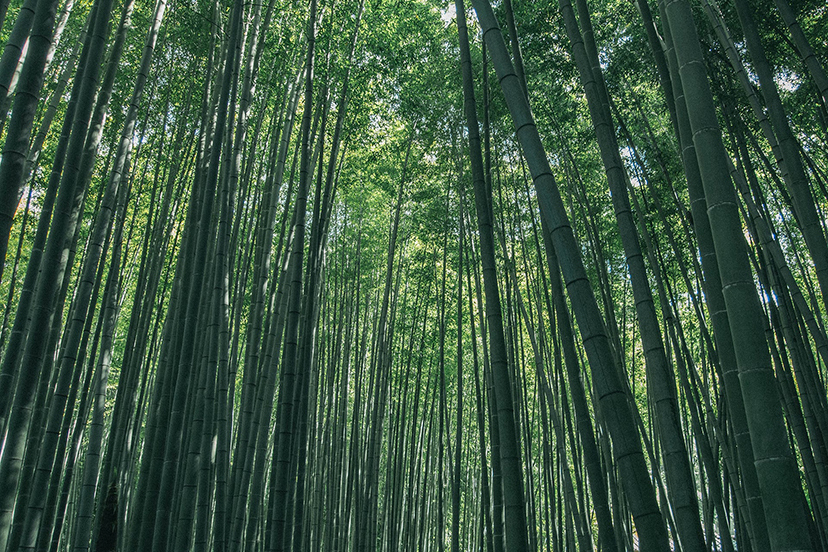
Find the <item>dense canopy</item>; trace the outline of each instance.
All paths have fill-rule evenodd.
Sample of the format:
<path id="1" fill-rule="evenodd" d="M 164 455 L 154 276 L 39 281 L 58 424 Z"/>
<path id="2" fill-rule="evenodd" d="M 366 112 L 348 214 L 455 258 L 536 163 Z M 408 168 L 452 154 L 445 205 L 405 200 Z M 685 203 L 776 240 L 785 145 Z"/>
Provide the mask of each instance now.
<path id="1" fill-rule="evenodd" d="M 0 0 L 0 365 L 0 551 L 483 551 L 828 551 L 828 216 L 828 6 L 818 0 L 477 0 L 445 4 L 430 0 L 153 0 Z"/>

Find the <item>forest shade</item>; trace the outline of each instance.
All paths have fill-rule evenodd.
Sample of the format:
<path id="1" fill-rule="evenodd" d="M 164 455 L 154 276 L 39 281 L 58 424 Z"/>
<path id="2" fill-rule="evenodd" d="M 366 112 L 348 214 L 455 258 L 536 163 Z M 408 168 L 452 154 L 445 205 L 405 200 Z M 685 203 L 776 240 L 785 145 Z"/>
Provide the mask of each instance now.
<path id="1" fill-rule="evenodd" d="M 828 426 L 826 313 L 828 173 L 828 13 L 819 1 L 672 0 L 457 3 L 269 0 L 265 3 L 104 0 L 0 0 L 0 298 L 0 552 L 16 550 L 354 550 L 484 550 L 818 550 L 828 548 Z"/>

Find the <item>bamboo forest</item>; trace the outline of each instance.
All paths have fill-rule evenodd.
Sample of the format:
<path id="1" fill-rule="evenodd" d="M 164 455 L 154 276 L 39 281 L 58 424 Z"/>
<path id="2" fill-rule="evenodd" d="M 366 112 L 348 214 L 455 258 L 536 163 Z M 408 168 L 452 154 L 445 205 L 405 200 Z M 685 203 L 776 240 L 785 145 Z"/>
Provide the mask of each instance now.
<path id="1" fill-rule="evenodd" d="M 216 0 L 0 0 L 0 540 L 0 552 L 622 552 L 828 551 L 828 7 L 822 0 Z"/>

